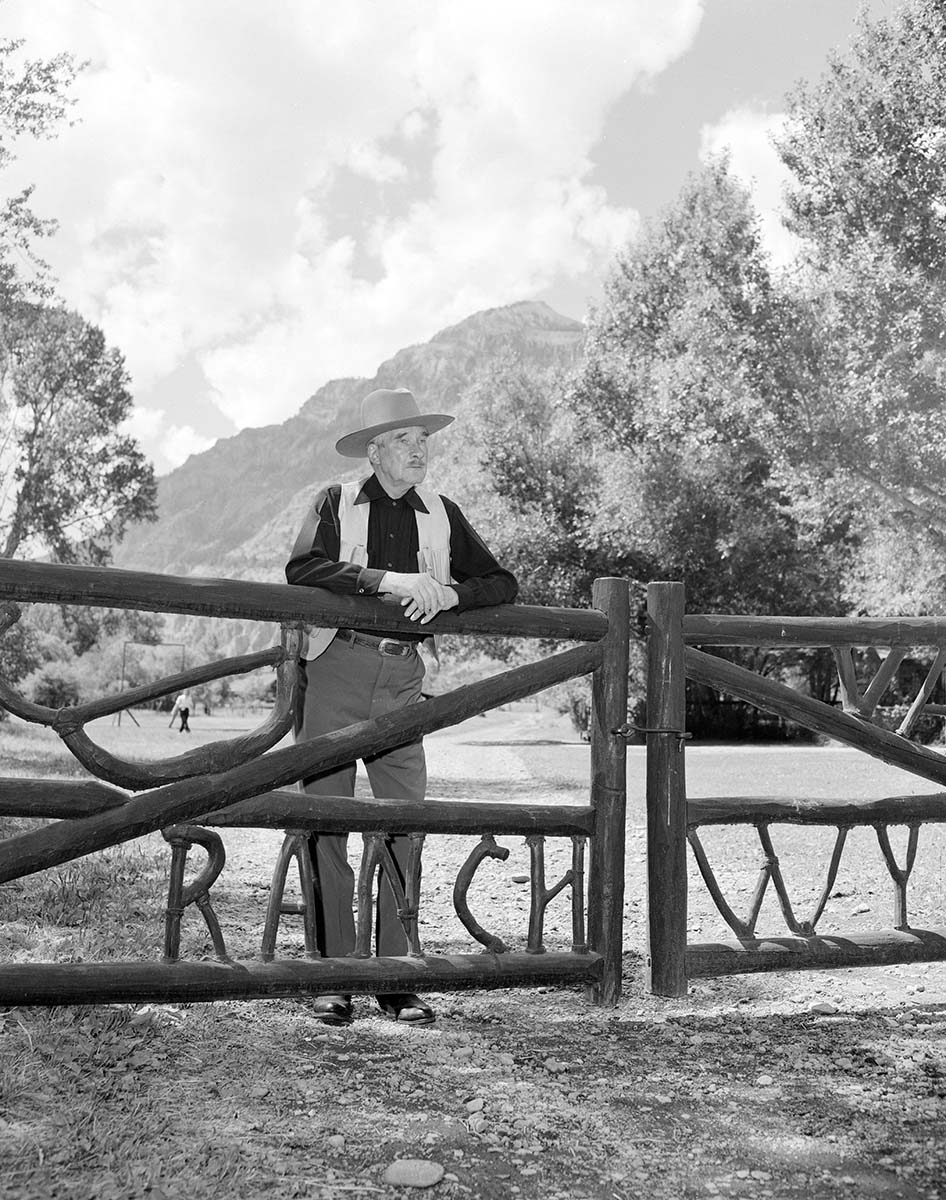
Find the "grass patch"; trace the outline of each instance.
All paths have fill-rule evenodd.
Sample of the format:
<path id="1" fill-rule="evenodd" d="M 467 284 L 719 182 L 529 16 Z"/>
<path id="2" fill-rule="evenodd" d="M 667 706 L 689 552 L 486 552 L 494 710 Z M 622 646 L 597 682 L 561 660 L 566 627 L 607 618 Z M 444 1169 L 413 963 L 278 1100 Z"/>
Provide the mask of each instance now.
<path id="1" fill-rule="evenodd" d="M 75 759 L 57 735 L 49 728 L 20 721 L 14 718 L 8 718 L 0 722 L 0 761 L 3 765 L 3 774 L 8 777 L 25 777 L 86 778 L 89 774 Z"/>
<path id="2" fill-rule="evenodd" d="M 170 850 L 157 832 L 0 886 L 0 960 L 100 961 L 160 954 L 163 944 L 163 910 L 166 903 Z M 112 716 L 87 725 L 88 736 L 109 751 L 129 760 L 161 760 L 206 743 L 236 736 L 255 726 L 260 718 L 227 715 L 194 717 L 194 735 L 188 738 L 169 726 L 167 715 L 146 710 L 124 715 L 121 724 Z M 11 718 L 0 722 L 0 760 L 7 778 L 91 778 L 52 729 Z M 0 817 L 0 840 L 44 826 L 43 820 Z M 185 948 L 201 952 L 205 945 L 203 923 L 191 909 Z M 203 860 L 199 850 L 193 857 L 195 871 Z"/>
<path id="3" fill-rule="evenodd" d="M 0 959 L 54 961 L 103 961 L 159 953 L 164 939 L 160 911 L 166 900 L 170 849 L 150 837 L 96 852 L 71 862 L 0 885 Z M 6 818 L 0 821 L 0 837 L 5 838 L 44 823 Z"/>

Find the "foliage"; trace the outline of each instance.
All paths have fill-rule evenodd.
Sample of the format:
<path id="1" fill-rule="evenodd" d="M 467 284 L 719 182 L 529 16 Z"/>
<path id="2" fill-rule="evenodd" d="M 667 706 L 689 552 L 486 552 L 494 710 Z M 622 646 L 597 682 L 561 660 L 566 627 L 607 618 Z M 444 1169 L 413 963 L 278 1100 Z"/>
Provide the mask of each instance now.
<path id="1" fill-rule="evenodd" d="M 163 616 L 133 611 L 36 604 L 24 607 L 20 618 L 0 640 L 0 677 L 30 699 L 56 707 L 115 693 L 123 679 L 126 687 L 148 682 L 179 669 L 178 659 L 170 663 L 166 652 L 162 655 L 156 645 L 162 640 Z M 155 661 L 148 661 L 149 646 L 154 646 Z M 137 643 L 125 656 L 125 642 Z"/>
<path id="2" fill-rule="evenodd" d="M 939 540 L 913 528 L 909 537 L 904 537 L 904 521 L 888 518 L 876 519 L 864 533 L 857 557 L 845 581 L 845 597 L 850 610 L 858 613 L 897 616 L 933 616 L 942 614 L 946 592 L 946 565 Z"/>
<path id="3" fill-rule="evenodd" d="M 946 542 L 946 504 L 938 483 L 946 470 L 946 360 L 943 346 L 946 281 L 930 281 L 920 270 L 897 263 L 895 253 L 872 236 L 859 244 L 844 260 L 808 276 L 803 283 L 813 351 L 812 368 L 796 398 L 777 410 L 772 443 L 780 459 L 779 482 L 800 506 L 815 504 L 823 519 L 868 530 L 876 520 L 893 520 L 916 535 L 931 537 L 941 548 Z"/>
<path id="4" fill-rule="evenodd" d="M 887 19 L 863 20 L 846 54 L 831 55 L 826 73 L 814 84 L 800 84 L 789 97 L 788 126 L 776 143 L 795 180 L 787 198 L 789 227 L 805 239 L 815 261 L 833 263 L 856 249 L 865 238 L 876 236 L 903 264 L 937 277 L 946 267 L 946 186 L 946 12 L 940 0 L 912 0 Z"/>
<path id="5" fill-rule="evenodd" d="M 76 655 L 82 656 L 101 643 L 130 642 L 140 643 L 144 646 L 156 646 L 162 641 L 165 618 L 163 614 L 122 609 L 98 609 L 82 606 L 63 606 L 57 612 L 63 631 Z"/>
<path id="6" fill-rule="evenodd" d="M 52 137 L 74 102 L 66 94 L 81 66 L 70 54 L 62 53 L 46 60 L 25 58 L 21 53 L 23 40 L 0 38 L 0 172 L 8 168 L 16 159 L 15 143 L 21 137 Z M 57 222 L 39 217 L 31 208 L 32 186 L 0 201 L 0 303 L 23 298 L 30 290 L 35 296 L 48 294 L 47 266 L 35 251 L 35 242 L 55 231 Z M 34 274 L 26 283 L 20 279 L 17 265 L 26 262 Z"/>
<path id="7" fill-rule="evenodd" d="M 438 467 L 441 478 L 450 479 L 450 491 L 470 510 L 474 524 L 489 531 L 488 542 L 496 557 L 518 576 L 522 603 L 583 606 L 590 603 L 592 580 L 615 569 L 614 555 L 600 556 L 587 538 L 599 482 L 593 449 L 582 433 L 580 420 L 564 401 L 566 381 L 558 372 L 531 368 L 512 355 L 481 372 L 464 395 L 464 429 L 453 435 L 444 461 Z"/>
<path id="8" fill-rule="evenodd" d="M 133 440 L 120 429 L 132 406 L 127 373 L 119 351 L 106 347 L 102 332 L 62 306 L 49 306 L 53 292 L 46 267 L 35 251 L 35 241 L 54 232 L 57 223 L 37 217 L 30 205 L 32 188 L 27 188 L 0 206 L 0 555 L 46 554 L 64 562 L 108 562 L 111 545 L 131 522 L 154 519 L 156 488 L 152 469 Z M 0 40 L 0 173 L 15 160 L 17 139 L 51 136 L 66 117 L 72 102 L 67 93 L 80 67 L 68 53 L 45 60 L 25 58 L 21 40 Z M 14 262 L 29 267 L 30 277 L 21 280 Z"/>
<path id="9" fill-rule="evenodd" d="M 53 708 L 60 708 L 77 705 L 82 698 L 80 686 L 74 669 L 70 669 L 62 664 L 43 667 L 25 681 L 24 689 L 35 703 Z"/>
<path id="10" fill-rule="evenodd" d="M 855 611 L 882 612 L 916 589 L 899 549 L 905 536 L 940 557 L 946 542 L 946 509 L 940 484 L 946 470 L 946 326 L 946 10 L 935 0 L 912 0 L 889 19 L 863 23 L 846 56 L 834 56 L 821 81 L 799 87 L 790 98 L 789 124 L 777 147 L 796 178 L 788 194 L 789 224 L 803 239 L 806 269 L 795 281 L 810 315 L 814 367 L 793 411 L 783 410 L 779 451 L 785 456 L 781 484 L 812 509 L 832 510 L 857 529 L 870 554 L 855 556 L 846 590 Z M 922 597 L 923 608 L 944 603 L 946 592 L 940 587 Z M 881 578 L 890 581 L 889 599 L 877 587 Z"/>
<path id="11" fill-rule="evenodd" d="M 16 622 L 0 636 L 0 677 L 9 684 L 15 684 L 25 676 L 37 669 L 42 660 L 42 648 L 36 630 L 21 620 Z M 4 710 L 0 709 L 0 720 L 3 720 Z"/>
<path id="12" fill-rule="evenodd" d="M 749 197 L 720 157 L 690 179 L 678 202 L 619 256 L 605 284 L 605 300 L 591 315 L 583 363 L 571 379 L 540 375 L 513 361 L 501 364 L 476 382 L 466 395 L 464 440 L 454 443 L 448 474 L 486 509 L 491 543 L 520 577 L 523 600 L 551 605 L 588 605 L 594 578 L 611 574 L 631 580 L 638 628 L 642 629 L 645 584 L 657 578 L 684 579 L 692 610 L 734 612 L 839 612 L 841 571 L 847 554 L 843 523 L 834 515 L 830 538 L 822 509 L 795 508 L 779 477 L 780 423 L 812 369 L 812 327 L 804 304 L 777 288 L 770 277 Z M 644 668 L 639 645 L 633 643 L 631 669 L 631 698 L 642 697 Z M 586 699 L 581 688 L 561 691 L 563 706 L 578 715 Z"/>
<path id="13" fill-rule="evenodd" d="M 823 550 L 818 533 L 798 520 L 775 474 L 771 432 L 778 412 L 788 404 L 806 373 L 810 351 L 803 311 L 772 284 L 748 195 L 721 157 L 689 180 L 677 204 L 619 257 L 605 285 L 605 300 L 591 318 L 586 359 L 572 389 L 572 408 L 588 415 L 604 451 L 597 456 L 602 485 L 588 540 L 618 555 L 630 542 L 650 577 L 684 579 L 691 608 L 704 611 L 773 612 L 831 611 L 835 605 L 837 564 Z"/>
<path id="14" fill-rule="evenodd" d="M 931 0 L 913 0 L 887 21 L 863 22 L 847 58 L 836 56 L 819 84 L 797 88 L 779 150 L 794 174 L 788 222 L 804 243 L 804 255 L 793 271 L 771 274 L 746 190 L 731 177 L 725 157 L 710 162 L 687 182 L 678 200 L 617 258 L 605 283 L 603 303 L 590 316 L 583 366 L 566 385 L 499 371 L 473 391 L 482 420 L 474 435 L 479 486 L 495 489 L 491 519 L 526 585 L 524 597 L 547 603 L 586 603 L 591 579 L 605 573 L 623 574 L 639 586 L 658 577 L 684 579 L 691 611 L 836 614 L 941 611 L 946 598 L 946 506 L 940 486 L 946 467 L 946 12 Z M 789 678 L 826 700 L 837 683 L 823 652 L 766 655 L 757 668 Z"/>
<path id="15" fill-rule="evenodd" d="M 119 429 L 131 410 L 132 402 L 122 355 L 106 346 L 102 332 L 67 310 L 21 305 L 7 327 L 9 337 L 6 387 L 0 395 L 0 520 L 4 557 L 44 550 L 60 561 L 103 563 L 110 557 L 112 540 L 119 539 L 130 522 L 156 518 L 156 487 L 153 471 L 133 439 Z"/>

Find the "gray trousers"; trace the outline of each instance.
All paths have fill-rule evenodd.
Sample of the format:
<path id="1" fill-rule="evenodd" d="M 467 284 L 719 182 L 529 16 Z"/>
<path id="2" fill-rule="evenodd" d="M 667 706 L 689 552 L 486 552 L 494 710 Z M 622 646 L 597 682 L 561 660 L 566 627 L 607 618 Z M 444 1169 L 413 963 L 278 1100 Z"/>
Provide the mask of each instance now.
<path id="1" fill-rule="evenodd" d="M 419 701 L 425 668 L 417 652 L 402 657 L 381 655 L 374 647 L 349 644 L 336 637 L 320 657 L 304 664 L 301 720 L 297 721 L 296 741 L 308 740 Z M 319 950 L 325 957 L 350 955 L 355 946 L 354 877 L 347 855 L 348 835 L 317 834 L 309 838 L 318 891 L 315 902 Z M 426 790 L 426 762 L 421 740 L 386 751 L 363 761 L 373 795 L 377 798 L 423 801 Z M 381 875 L 376 920 L 376 953 L 387 956 L 406 955 L 408 946 L 387 878 Z M 354 796 L 357 763 L 353 762 L 334 771 L 302 780 L 303 791 L 311 795 Z M 389 846 L 403 877 L 410 839 L 400 836 L 390 839 Z"/>

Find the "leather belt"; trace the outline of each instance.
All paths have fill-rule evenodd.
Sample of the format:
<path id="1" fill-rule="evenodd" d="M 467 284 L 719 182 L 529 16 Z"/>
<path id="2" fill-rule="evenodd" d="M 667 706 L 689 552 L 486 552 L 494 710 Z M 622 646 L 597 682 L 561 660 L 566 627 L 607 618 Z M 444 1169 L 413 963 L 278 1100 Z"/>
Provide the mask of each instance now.
<path id="1" fill-rule="evenodd" d="M 412 641 L 406 641 L 385 637 L 381 637 L 365 634 L 349 629 L 339 628 L 336 635 L 352 645 L 362 645 L 377 650 L 381 655 L 405 657 L 416 652 L 417 644 Z"/>

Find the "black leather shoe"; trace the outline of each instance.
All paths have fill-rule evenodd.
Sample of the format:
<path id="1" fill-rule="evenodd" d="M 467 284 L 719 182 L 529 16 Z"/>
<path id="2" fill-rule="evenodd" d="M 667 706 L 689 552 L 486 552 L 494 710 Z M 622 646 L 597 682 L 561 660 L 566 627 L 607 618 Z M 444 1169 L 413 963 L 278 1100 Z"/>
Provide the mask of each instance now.
<path id="1" fill-rule="evenodd" d="M 351 1024 L 353 1018 L 353 1009 L 351 996 L 342 994 L 324 994 L 313 998 L 311 1011 L 313 1016 L 324 1024 L 340 1026 Z"/>
<path id="2" fill-rule="evenodd" d="M 375 996 L 382 1012 L 387 1016 L 399 1023 L 414 1025 L 429 1025 L 435 1023 L 436 1017 L 433 1009 L 414 994 L 386 994 Z"/>

